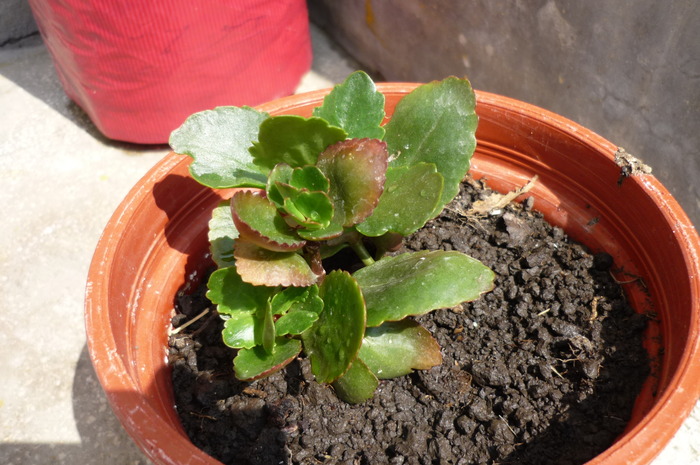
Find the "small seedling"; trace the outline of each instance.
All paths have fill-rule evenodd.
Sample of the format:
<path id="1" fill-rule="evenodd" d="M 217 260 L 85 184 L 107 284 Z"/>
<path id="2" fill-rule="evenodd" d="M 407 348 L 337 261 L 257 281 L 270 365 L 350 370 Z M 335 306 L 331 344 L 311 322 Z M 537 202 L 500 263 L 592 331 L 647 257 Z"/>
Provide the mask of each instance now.
<path id="1" fill-rule="evenodd" d="M 385 126 L 384 97 L 365 73 L 356 72 L 334 88 L 309 118 L 288 115 L 270 116 L 247 107 L 221 107 L 192 115 L 170 136 L 172 150 L 193 157 L 190 172 L 198 182 L 213 188 L 241 188 L 213 211 L 209 233 L 212 256 L 219 268 L 209 278 L 207 295 L 225 321 L 222 340 L 238 351 L 233 362 L 237 378 L 252 381 L 278 371 L 304 352 L 318 381 L 332 384 L 340 398 L 355 403 L 371 398 L 380 379 L 393 378 L 442 363 L 440 348 L 429 332 L 410 317 L 473 300 L 493 288 L 494 273 L 478 261 L 457 251 L 423 251 L 393 255 L 403 237 L 420 229 L 454 198 L 467 171 L 476 143 L 475 96 L 468 80 L 453 78 L 422 85 L 401 100 Z M 358 260 L 327 272 L 329 260 L 336 260 L 343 249 L 354 250 Z"/>

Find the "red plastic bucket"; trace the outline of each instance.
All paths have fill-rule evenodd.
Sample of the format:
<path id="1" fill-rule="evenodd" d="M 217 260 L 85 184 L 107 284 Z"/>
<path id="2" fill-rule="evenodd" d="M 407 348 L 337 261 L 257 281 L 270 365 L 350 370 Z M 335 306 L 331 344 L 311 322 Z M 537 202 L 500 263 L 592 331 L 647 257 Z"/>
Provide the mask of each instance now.
<path id="1" fill-rule="evenodd" d="M 171 132 L 191 113 L 222 105 L 255 105 L 293 93 L 302 75 L 310 68 L 311 50 L 307 8 L 304 0 L 30 0 L 29 2 L 66 94 L 86 112 L 100 131 L 108 138 L 137 143 L 166 143 Z"/>

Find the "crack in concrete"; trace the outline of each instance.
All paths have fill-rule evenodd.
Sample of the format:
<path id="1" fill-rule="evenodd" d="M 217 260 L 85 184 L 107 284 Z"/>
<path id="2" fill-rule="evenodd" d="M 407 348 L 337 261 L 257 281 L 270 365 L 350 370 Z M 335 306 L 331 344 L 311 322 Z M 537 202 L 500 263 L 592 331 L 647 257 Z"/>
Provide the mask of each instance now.
<path id="1" fill-rule="evenodd" d="M 7 39 L 2 42 L 0 42 L 0 48 L 2 48 L 6 46 L 15 44 L 29 38 L 39 35 L 39 31 L 35 31 L 18 37 L 11 37 Z"/>

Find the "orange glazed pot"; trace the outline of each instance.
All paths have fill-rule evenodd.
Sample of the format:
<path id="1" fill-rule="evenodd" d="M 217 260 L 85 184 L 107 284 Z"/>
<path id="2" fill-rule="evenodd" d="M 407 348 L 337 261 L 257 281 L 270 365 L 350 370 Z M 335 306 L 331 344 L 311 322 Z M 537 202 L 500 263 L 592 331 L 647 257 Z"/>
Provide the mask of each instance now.
<path id="1" fill-rule="evenodd" d="M 528 104 L 487 93 L 477 92 L 478 141 L 471 172 L 476 178 L 485 178 L 491 187 L 503 192 L 522 186 L 536 174 L 540 177 L 529 194 L 535 198 L 534 208 L 593 251 L 608 251 L 627 274 L 641 277 L 646 287 L 626 283 L 627 296 L 638 312 L 653 312 L 659 317 L 650 324 L 645 343 L 653 362 L 653 371 L 638 398 L 628 427 L 613 445 L 587 464 L 647 464 L 659 453 L 691 411 L 700 393 L 700 240 L 692 224 L 668 191 L 651 175 L 630 176 L 619 185 L 620 168 L 613 160 L 617 147 L 592 132 L 564 118 Z M 89 273 L 86 297 L 86 323 L 90 355 L 100 381 L 115 412 L 129 434 L 155 464 L 219 464 L 189 441 L 176 415 L 169 368 L 166 361 L 168 331 L 176 292 L 193 287 L 209 264 L 207 226 L 211 211 L 231 191 L 214 191 L 197 184 L 188 174 L 189 157 L 171 154 L 164 158 L 135 186 L 114 214 L 99 241 Z M 327 90 L 288 97 L 257 107 L 273 115 L 286 114 L 311 115 L 312 108 L 320 105 Z M 378 89 L 386 95 L 386 111 L 389 118 L 397 102 L 417 84 L 378 84 Z"/>

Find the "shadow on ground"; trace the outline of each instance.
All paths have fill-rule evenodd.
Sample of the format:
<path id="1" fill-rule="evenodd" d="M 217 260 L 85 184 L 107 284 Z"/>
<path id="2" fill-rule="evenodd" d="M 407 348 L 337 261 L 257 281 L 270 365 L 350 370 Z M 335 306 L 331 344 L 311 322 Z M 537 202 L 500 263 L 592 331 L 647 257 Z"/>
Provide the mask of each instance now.
<path id="1" fill-rule="evenodd" d="M 69 98 L 64 92 L 52 61 L 51 56 L 42 41 L 41 37 L 37 34 L 0 49 L 0 74 L 36 98 L 43 102 L 76 126 L 107 146 L 124 149 L 128 153 L 136 153 L 152 149 L 162 149 L 165 145 L 142 145 L 108 139 L 98 129 L 84 110 Z"/>
<path id="2" fill-rule="evenodd" d="M 0 443 L 0 463 L 7 465 L 23 465 L 27 464 L 38 465 L 146 465 L 150 463 L 144 456 L 123 429 L 110 407 L 99 383 L 89 358 L 86 345 L 82 351 L 76 367 L 73 383 L 73 411 L 75 423 L 80 436 L 80 442 L 67 444 L 55 443 Z"/>

